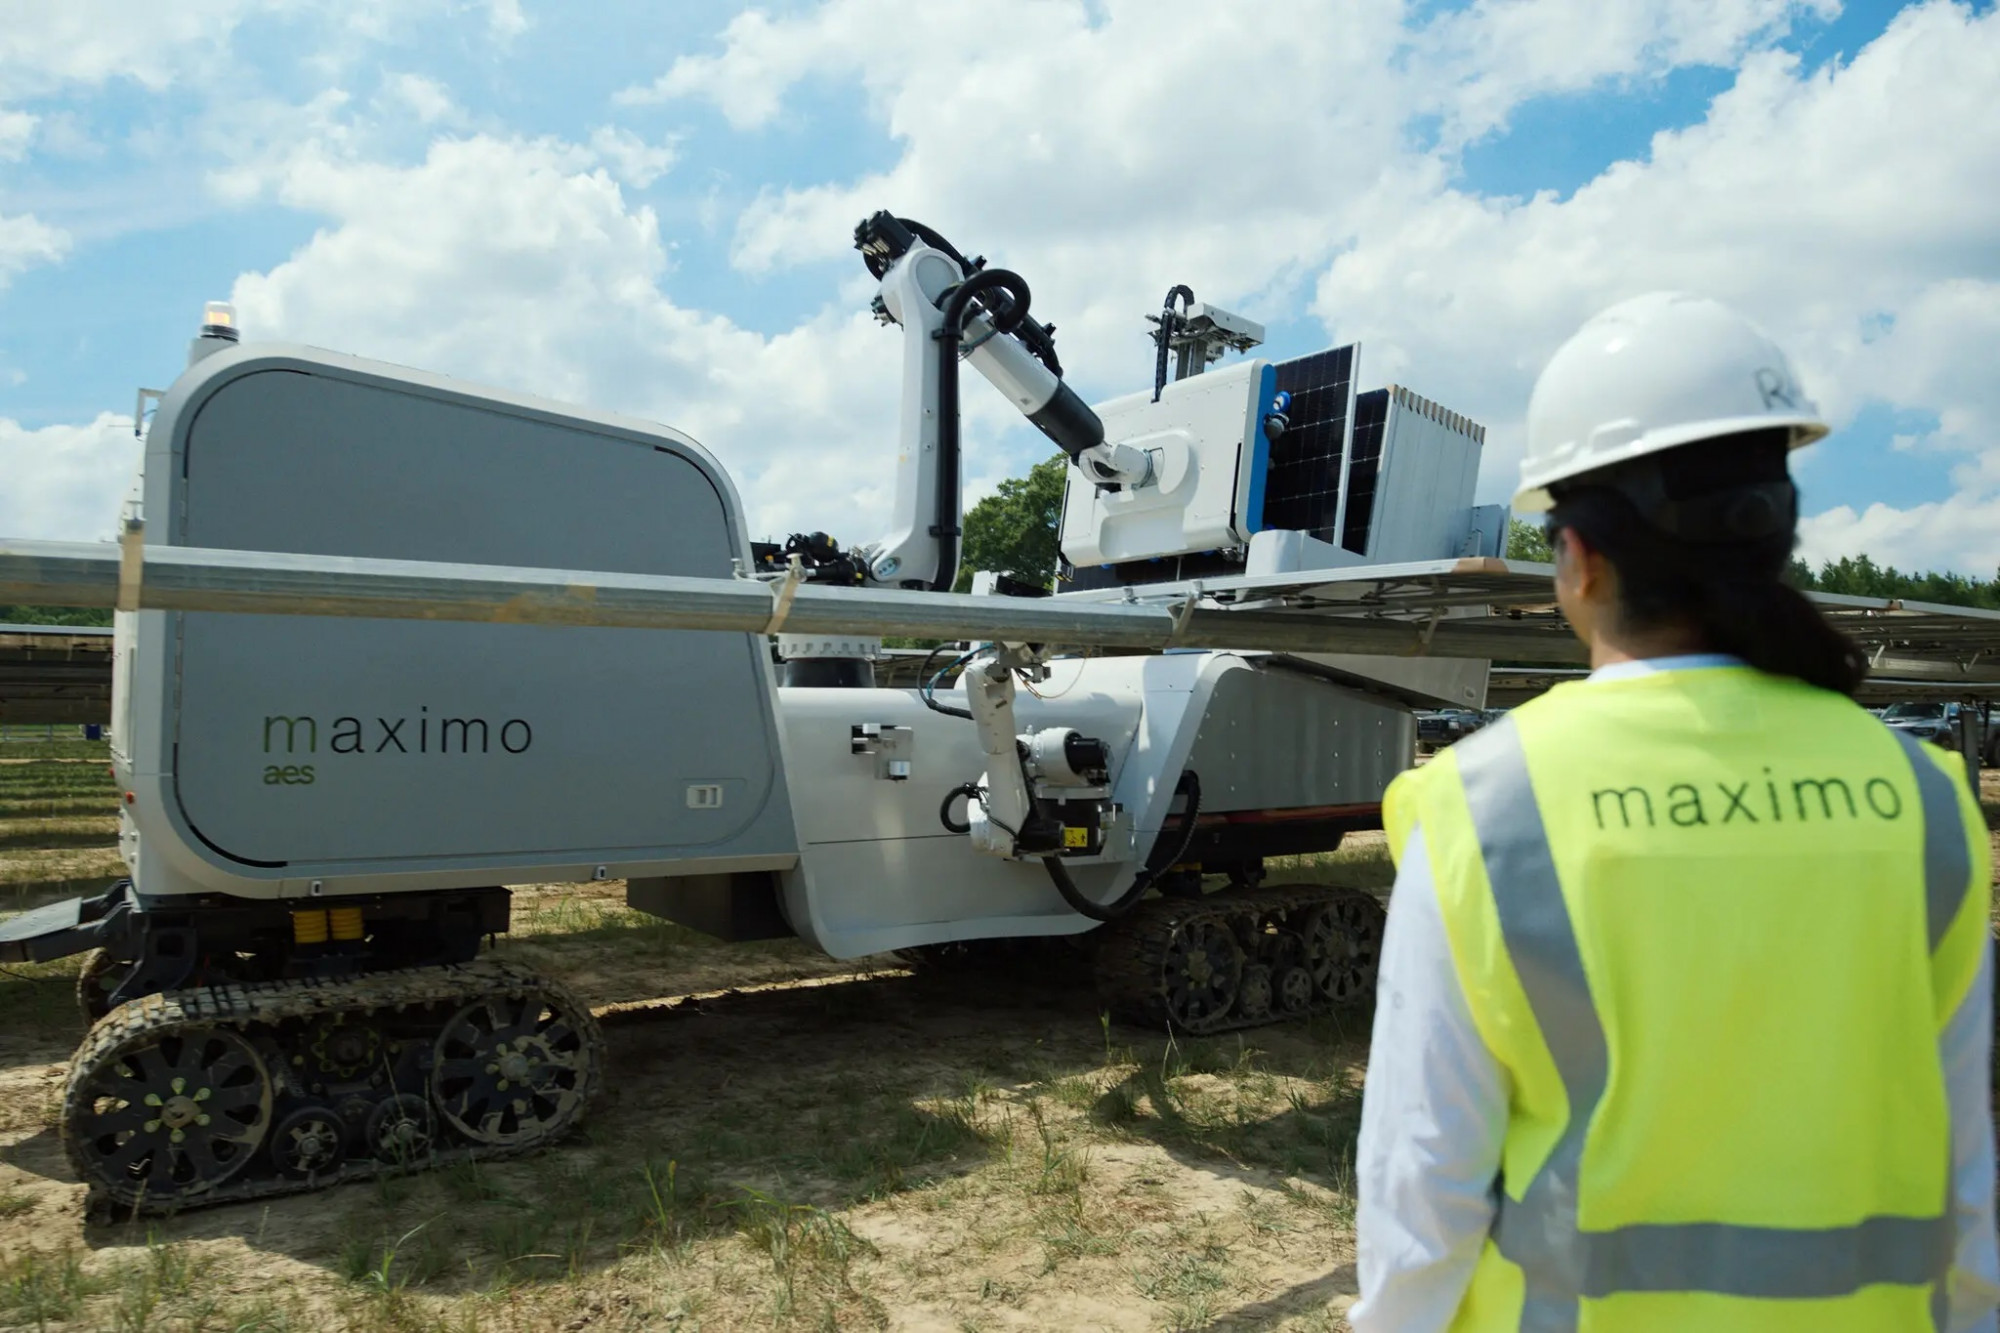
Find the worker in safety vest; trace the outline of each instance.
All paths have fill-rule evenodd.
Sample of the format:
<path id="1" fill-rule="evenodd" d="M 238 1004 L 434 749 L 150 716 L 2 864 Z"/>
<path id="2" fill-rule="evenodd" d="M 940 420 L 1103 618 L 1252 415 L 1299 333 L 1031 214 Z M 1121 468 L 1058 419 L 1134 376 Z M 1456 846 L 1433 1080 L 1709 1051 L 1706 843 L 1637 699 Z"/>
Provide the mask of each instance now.
<path id="1" fill-rule="evenodd" d="M 1385 939 L 1360 1141 L 1357 1330 L 1993 1330 L 2000 1290 L 1989 1064 L 1992 1021 L 1989 837 L 1958 757 L 1891 732 L 1851 701 L 1866 660 L 1780 579 L 1793 546 L 1797 504 L 1786 457 L 1828 431 L 1778 346 L 1722 304 L 1658 293 L 1604 311 L 1556 353 L 1533 391 L 1517 511 L 1547 512 L 1558 601 L 1594 668 L 1398 778 L 1384 804 L 1398 871 Z"/>

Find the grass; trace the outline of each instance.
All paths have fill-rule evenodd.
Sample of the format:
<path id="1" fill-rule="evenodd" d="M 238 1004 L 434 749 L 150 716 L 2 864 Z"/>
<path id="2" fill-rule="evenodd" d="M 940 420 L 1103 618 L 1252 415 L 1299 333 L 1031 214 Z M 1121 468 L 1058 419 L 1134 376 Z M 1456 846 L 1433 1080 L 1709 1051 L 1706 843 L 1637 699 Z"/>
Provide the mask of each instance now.
<path id="1" fill-rule="evenodd" d="M 851 1275 L 856 1258 L 875 1254 L 875 1247 L 855 1236 L 845 1223 L 822 1208 L 782 1201 L 756 1191 L 748 1191 L 736 1208 L 738 1234 L 769 1261 L 773 1282 L 770 1291 L 770 1311 L 776 1323 L 789 1323 L 802 1314 L 819 1327 L 838 1327 L 844 1307 L 858 1307 L 872 1322 L 887 1323 L 886 1313 L 878 1302 L 856 1290 Z"/>
<path id="2" fill-rule="evenodd" d="M 1387 855 L 1386 842 L 1380 833 L 1348 834 L 1340 849 L 1333 852 L 1291 857 L 1270 858 L 1266 864 L 1266 884 L 1306 883 L 1329 884 L 1383 894 L 1393 885 L 1394 868 Z"/>
<path id="3" fill-rule="evenodd" d="M 11 1228 L 0 1270 L 0 1328 L 509 1333 L 588 1319 L 587 1327 L 873 1329 L 917 1303 L 935 1307 L 941 1327 L 1062 1326 L 1076 1292 L 1134 1308 L 1159 1327 L 1198 1328 L 1227 1318 L 1292 1266 L 1321 1274 L 1351 1237 L 1359 1022 L 1322 1019 L 1286 1034 L 1169 1041 L 1099 1019 L 1082 969 L 996 967 L 980 977 L 892 977 L 732 995 L 613 1025 L 611 1093 L 583 1134 L 543 1154 L 160 1222 L 157 1236 L 121 1225 L 79 1244 L 67 1193 L 0 1165 L 0 1224 Z M 615 885 L 531 886 L 517 893 L 506 953 L 569 979 L 595 1001 L 731 987 L 841 969 L 791 941 L 723 948 L 703 935 L 625 908 Z M 69 830 L 110 840 L 113 790 L 100 763 L 0 763 L 0 905 L 13 885 L 118 873 L 109 847 L 49 847 Z M 75 1039 L 72 958 L 0 975 L 9 1036 L 43 1033 L 52 1052 Z M 1338 853 L 1273 866 L 1273 878 L 1381 886 L 1389 876 L 1380 848 L 1358 839 Z M 48 1097 L 8 1092 L 0 1128 L 24 1138 L 50 1127 Z M 1254 1327 L 1333 1328 L 1312 1313 Z M 246 1248 L 259 1252 L 254 1283 L 240 1276 Z"/>
<path id="4" fill-rule="evenodd" d="M 1211 1238 L 1206 1220 L 1198 1220 L 1194 1225 L 1177 1228 L 1170 1244 L 1142 1262 L 1133 1282 L 1140 1295 L 1165 1306 L 1168 1325 L 1175 1330 L 1206 1328 L 1220 1312 L 1224 1296 L 1231 1283 L 1230 1247 Z"/>
<path id="5" fill-rule="evenodd" d="M 1083 1289 L 1145 1306 L 1160 1327 L 1203 1328 L 1251 1298 L 1261 1256 L 1284 1253 L 1318 1273 L 1351 1231 L 1352 1043 L 1333 1027 L 1274 1053 L 1250 1039 L 1165 1042 L 1075 1014 L 1023 1048 L 963 1044 L 939 1065 L 915 1067 L 892 1040 L 880 1065 L 801 1063 L 791 1046 L 768 1052 L 785 1070 L 758 1078 L 756 1059 L 720 1071 L 690 1047 L 682 1069 L 702 1086 L 674 1103 L 613 1104 L 580 1140 L 528 1159 L 453 1167 L 290 1204 L 292 1218 L 330 1209 L 339 1224 L 321 1247 L 296 1250 L 298 1281 L 255 1302 L 227 1294 L 211 1248 L 176 1239 L 173 1221 L 143 1247 L 9 1259 L 0 1325 L 141 1329 L 515 1329 L 559 1326 L 590 1302 L 625 1301 L 622 1327 L 876 1328 L 914 1299 L 941 1303 L 960 1327 L 1021 1323 L 1059 1326 L 1066 1292 Z M 935 1015 L 944 999 L 906 980 L 862 990 Z M 1237 1176 L 1216 1202 L 1189 1204 L 1186 1181 Z M 774 1033 L 799 1024 L 805 1001 L 791 998 L 761 1028 Z M 880 1037 L 894 1016 L 873 1011 L 854 1020 Z M 894 1218 L 912 1219 L 890 1244 L 879 1229 Z M 272 1207 L 270 1232 L 282 1233 L 287 1205 Z M 692 1025 L 745 1022 L 723 1010 Z M 989 1000 L 971 996 L 965 1012 L 989 1012 Z"/>
<path id="6" fill-rule="evenodd" d="M 19 1327 L 47 1328 L 50 1324 L 68 1321 L 82 1308 L 84 1301 L 109 1289 L 105 1277 L 87 1272 L 82 1255 L 75 1247 L 66 1247 L 52 1254 L 32 1250 L 0 1257 L 0 1319 Z"/>
<path id="7" fill-rule="evenodd" d="M 108 747 L 101 742 L 21 740 L 19 727 L 0 746 L 0 911 L 21 909 L 60 897 L 98 891 L 125 872 L 117 853 L 117 793 L 108 769 Z"/>
<path id="8" fill-rule="evenodd" d="M 0 907 L 13 906 L 15 899 L 35 898 L 39 902 L 58 892 L 96 892 L 110 880 L 123 875 L 125 869 L 114 845 L 83 849 L 35 850 L 0 850 Z"/>
<path id="9" fill-rule="evenodd" d="M 107 814 L 79 815 L 34 818 L 26 817 L 0 818 L 0 848 L 21 848 L 44 849 L 99 846 L 115 841 L 118 829 L 115 812 Z"/>
<path id="10" fill-rule="evenodd" d="M 94 760 L 104 758 L 108 753 L 108 743 L 82 739 L 75 727 L 59 726 L 52 729 L 41 725 L 0 724 L 0 760 L 23 759 Z"/>
<path id="11" fill-rule="evenodd" d="M 601 1123 L 584 1143 L 520 1162 L 463 1166 L 401 1182 L 352 1215 L 334 1266 L 356 1307 L 386 1322 L 482 1308 L 480 1302 L 571 1300 L 553 1293 L 645 1285 L 664 1311 L 714 1310 L 728 1327 L 876 1328 L 919 1273 L 950 1274 L 950 1262 L 890 1253 L 858 1227 L 858 1216 L 934 1215 L 938 1232 L 963 1231 L 963 1255 L 1000 1264 L 965 1291 L 966 1318 L 982 1303 L 1017 1303 L 1060 1290 L 1107 1265 L 1171 1327 L 1200 1327 L 1227 1312 L 1244 1282 L 1237 1254 L 1287 1245 L 1306 1257 L 1350 1227 L 1355 1091 L 1346 1055 L 1274 1062 L 1248 1041 L 1100 1045 L 1097 1032 L 1075 1023 L 1082 1049 L 1058 1055 L 1043 1047 L 1034 1077 L 1008 1080 L 1002 1057 L 948 1082 L 800 1068 L 740 1096 L 712 1089 L 696 1122 L 679 1122 L 672 1151 Z M 1226 1217 L 1188 1220 L 1165 1188 L 1132 1184 L 1122 1163 L 1134 1145 L 1156 1147 L 1197 1167 L 1264 1173 L 1267 1184 L 1233 1190 Z M 1106 1117 L 1102 1105 L 1123 1095 L 1125 1112 Z M 1133 1226 L 1133 1209 L 1165 1222 Z"/>
<path id="12" fill-rule="evenodd" d="M 86 956 L 80 954 L 43 963 L 8 963 L 0 973 L 0 1008 L 4 1008 L 7 1035 L 32 1040 L 43 1045 L 51 1058 L 67 1058 L 68 1051 L 83 1036 L 83 1024 L 76 1004 L 76 978 Z M 40 1123 L 44 1115 L 54 1116 L 53 1107 L 34 1107 L 18 1097 L 0 1098 L 0 1131 Z"/>

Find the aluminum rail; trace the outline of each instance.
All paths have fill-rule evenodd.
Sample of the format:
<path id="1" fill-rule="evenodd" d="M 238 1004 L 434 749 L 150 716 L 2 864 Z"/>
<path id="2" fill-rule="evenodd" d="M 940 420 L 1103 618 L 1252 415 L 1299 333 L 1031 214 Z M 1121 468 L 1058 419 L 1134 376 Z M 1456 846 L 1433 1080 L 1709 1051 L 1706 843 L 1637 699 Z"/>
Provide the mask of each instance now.
<path id="1" fill-rule="evenodd" d="M 124 571 L 126 604 L 131 609 L 752 632 L 851 634 L 1016 641 L 1086 647 L 1161 649 L 1176 647 L 1492 658 L 1554 664 L 1581 663 L 1585 650 L 1568 636 L 1491 626 L 1473 631 L 1443 620 L 1431 626 L 1297 611 L 1228 611 L 1192 604 L 1110 604 L 798 585 L 784 603 L 777 584 L 754 579 L 657 576 L 160 546 L 134 548 L 143 558 Z M 121 548 L 113 544 L 0 540 L 0 601 L 83 607 L 116 607 L 121 596 Z"/>

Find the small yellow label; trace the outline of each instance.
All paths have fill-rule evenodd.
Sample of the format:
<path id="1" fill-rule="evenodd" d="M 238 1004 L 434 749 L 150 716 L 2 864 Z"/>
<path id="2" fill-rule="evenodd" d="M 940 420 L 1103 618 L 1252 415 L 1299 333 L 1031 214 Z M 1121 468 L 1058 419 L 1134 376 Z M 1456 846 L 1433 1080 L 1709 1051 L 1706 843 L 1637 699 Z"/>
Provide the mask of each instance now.
<path id="1" fill-rule="evenodd" d="M 1068 848 L 1087 848 L 1089 844 L 1089 831 L 1087 827 L 1070 827 L 1066 826 L 1063 831 L 1063 847 Z"/>

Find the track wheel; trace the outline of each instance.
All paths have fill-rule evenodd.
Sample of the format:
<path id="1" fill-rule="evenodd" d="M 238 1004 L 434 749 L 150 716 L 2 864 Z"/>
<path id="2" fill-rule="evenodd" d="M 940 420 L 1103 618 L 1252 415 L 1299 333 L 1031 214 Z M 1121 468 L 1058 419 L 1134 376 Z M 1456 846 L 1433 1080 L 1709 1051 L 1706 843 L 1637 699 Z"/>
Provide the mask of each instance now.
<path id="1" fill-rule="evenodd" d="M 1360 893 L 1343 893 L 1338 898 L 1312 909 L 1303 931 L 1307 967 L 1317 996 L 1338 1005 L 1364 1004 L 1373 997 L 1384 922 L 1383 908 L 1372 898 Z"/>
<path id="2" fill-rule="evenodd" d="M 130 960 L 120 958 L 102 947 L 91 951 L 86 957 L 77 977 L 76 996 L 78 1007 L 86 1026 L 93 1025 L 111 1009 L 111 994 L 123 981 L 133 966 Z"/>
<path id="3" fill-rule="evenodd" d="M 1193 1033 L 1219 1026 L 1238 1002 L 1245 963 L 1243 952 L 1227 922 L 1217 917 L 1198 917 L 1179 926 L 1168 943 L 1162 961 L 1161 998 L 1170 1022 Z"/>
<path id="4" fill-rule="evenodd" d="M 338 1165 L 343 1155 L 347 1132 L 339 1113 L 331 1108 L 309 1107 L 294 1112 L 283 1120 L 271 1136 L 270 1154 L 273 1164 L 288 1176 L 305 1178 L 326 1172 Z"/>
<path id="5" fill-rule="evenodd" d="M 73 1163 L 89 1182 L 103 1185 L 118 1202 L 163 1205 L 190 1199 L 227 1181 L 252 1159 L 263 1142 L 271 1121 L 272 1088 L 264 1064 L 246 1039 L 225 1028 L 193 1028 L 160 1033 L 141 1032 L 74 1073 L 65 1107 L 65 1136 Z"/>
<path id="6" fill-rule="evenodd" d="M 446 1121 L 477 1143 L 514 1145 L 560 1135 L 579 1116 L 595 1084 L 596 1041 L 592 1018 L 570 997 L 552 987 L 481 998 L 457 1011 L 436 1042 L 432 1094 Z"/>
<path id="7" fill-rule="evenodd" d="M 1301 964 L 1284 965 L 1274 972 L 1272 985 L 1275 1006 L 1279 1012 L 1287 1016 L 1294 1016 L 1305 1013 L 1315 1001 L 1316 996 L 1310 971 Z"/>
<path id="8" fill-rule="evenodd" d="M 370 1115 L 366 1129 L 367 1142 L 374 1155 L 383 1162 L 406 1166 L 423 1162 L 430 1155 L 435 1139 L 435 1125 L 429 1106 L 422 1097 L 412 1094 L 395 1094 L 380 1102 Z"/>
<path id="9" fill-rule="evenodd" d="M 1236 1011 L 1238 1017 L 1255 1020 L 1268 1017 L 1272 1009 L 1274 998 L 1272 969 L 1262 964 L 1250 964 L 1243 968 Z"/>

